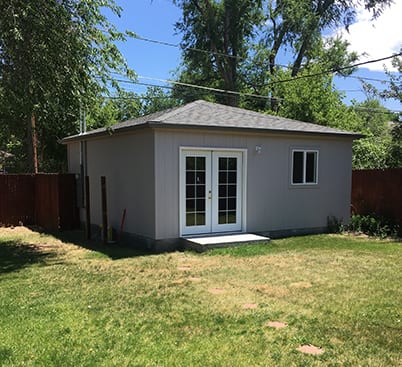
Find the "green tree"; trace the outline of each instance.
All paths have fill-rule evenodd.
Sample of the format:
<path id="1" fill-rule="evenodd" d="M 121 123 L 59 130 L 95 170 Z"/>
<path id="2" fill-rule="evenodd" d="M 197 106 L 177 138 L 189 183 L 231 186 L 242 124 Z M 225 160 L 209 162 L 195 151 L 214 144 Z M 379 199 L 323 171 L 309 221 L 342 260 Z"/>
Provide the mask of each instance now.
<path id="1" fill-rule="evenodd" d="M 387 164 L 389 167 L 396 168 L 402 168 L 402 125 L 399 121 L 398 123 L 396 123 L 392 130 L 391 135 L 392 139 L 391 141 L 389 153 L 387 157 Z"/>
<path id="2" fill-rule="evenodd" d="M 281 83 L 281 78 L 287 79 L 291 71 L 284 72 L 282 71 L 277 74 L 278 82 L 275 87 L 275 92 L 282 98 L 278 99 L 279 108 L 279 115 L 290 118 L 351 131 L 359 131 L 359 120 L 354 111 L 347 107 L 342 100 L 344 96 L 334 88 L 332 81 L 332 75 L 325 74 L 317 76 L 313 78 L 301 78 L 290 83 Z M 300 72 L 300 76 L 307 75 L 318 72 L 320 69 L 314 66 L 305 71 Z"/>
<path id="3" fill-rule="evenodd" d="M 389 154 L 387 158 L 387 163 L 389 167 L 402 168 L 402 124 L 401 120 L 402 114 L 400 112 L 398 117 L 396 115 L 394 126 L 391 132 L 391 141 L 390 145 Z M 389 87 L 383 94 L 382 92 L 382 97 L 394 99 L 402 103 L 402 49 L 401 49 L 398 56 L 395 57 L 392 62 L 394 67 L 396 70 L 395 72 L 391 72 L 386 70 L 389 77 Z"/>
<path id="4" fill-rule="evenodd" d="M 121 9 L 111 0 L 0 0 L 0 78 L 0 88 L 3 92 L 0 96 L 0 120 L 2 127 L 6 126 L 24 149 L 19 159 L 20 165 L 18 169 L 32 172 L 62 169 L 60 162 L 64 162 L 64 148 L 58 144 L 58 139 L 76 132 L 80 108 L 89 108 L 99 95 L 107 90 L 107 77 L 110 70 L 128 71 L 125 62 L 113 41 L 124 39 L 124 35 L 116 30 L 108 21 L 102 10 L 106 8 L 118 15 Z M 2 141 L 2 145 L 10 144 L 7 139 Z"/>
<path id="5" fill-rule="evenodd" d="M 171 93 L 167 93 L 163 91 L 161 87 L 149 87 L 146 93 L 141 96 L 142 101 L 142 105 L 141 114 L 144 115 L 164 110 L 175 107 L 181 104 L 181 101 L 176 99 Z"/>
<path id="6" fill-rule="evenodd" d="M 230 91 L 239 91 L 239 69 L 240 61 L 248 56 L 248 41 L 255 37 L 256 26 L 262 22 L 262 0 L 227 0 L 223 1 L 211 0 L 202 0 L 198 1 L 188 0 L 174 0 L 175 4 L 181 8 L 183 12 L 182 19 L 176 23 L 176 30 L 184 35 L 181 44 L 184 50 L 183 55 L 184 62 L 179 80 L 185 82 L 190 82 Z M 222 99 L 218 95 L 216 99 L 229 105 L 238 105 L 239 99 L 237 95 L 225 94 Z M 205 52 L 198 50 L 211 50 Z"/>
<path id="7" fill-rule="evenodd" d="M 365 136 L 355 142 L 353 149 L 353 167 L 356 169 L 365 169 L 386 168 L 389 166 L 388 159 L 391 141 L 389 122 L 393 117 L 392 113 L 382 106 L 378 100 L 372 98 L 360 103 L 354 103 L 352 107 L 358 118 L 358 124 L 356 131 L 360 132 Z"/>
<path id="8" fill-rule="evenodd" d="M 347 44 L 339 39 L 328 40 L 326 46 L 321 34 L 324 29 L 333 28 L 343 24 L 346 28 L 355 20 L 356 8 L 361 2 L 355 0 L 275 0 L 256 1 L 244 0 L 203 0 L 199 1 L 187 0 L 173 1 L 182 8 L 183 14 L 182 18 L 176 25 L 176 30 L 183 34 L 183 63 L 178 73 L 179 81 L 237 92 L 252 91 L 258 94 L 266 93 L 267 85 L 271 82 L 278 71 L 276 60 L 278 54 L 286 49 L 291 60 L 289 64 L 290 76 L 294 77 L 304 70 L 305 65 L 325 61 L 325 67 L 329 69 L 338 69 L 347 65 L 356 60 L 357 55 L 346 51 Z M 236 105 L 240 103 L 239 96 L 228 94 L 223 98 L 219 94 L 195 91 L 189 93 L 184 87 L 176 87 L 175 96 L 183 95 L 186 100 L 207 97 L 229 104 Z M 393 2 L 389 0 L 363 0 L 365 7 L 373 12 L 374 17 L 378 16 L 385 7 Z M 277 111 L 277 98 L 272 98 L 271 109 Z M 250 108 L 261 109 L 264 103 L 260 101 Z M 270 92 L 275 95 L 275 88 L 271 85 Z"/>

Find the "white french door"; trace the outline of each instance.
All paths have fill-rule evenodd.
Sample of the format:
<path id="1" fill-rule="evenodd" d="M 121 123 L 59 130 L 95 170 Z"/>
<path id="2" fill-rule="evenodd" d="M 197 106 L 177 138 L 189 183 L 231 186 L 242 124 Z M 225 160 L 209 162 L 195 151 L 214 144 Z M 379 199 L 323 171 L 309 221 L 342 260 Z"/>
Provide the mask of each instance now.
<path id="1" fill-rule="evenodd" d="M 242 229 L 243 152 L 239 151 L 193 150 L 181 150 L 180 194 L 181 204 L 180 212 L 181 218 L 181 229 L 182 235 L 238 231 Z"/>

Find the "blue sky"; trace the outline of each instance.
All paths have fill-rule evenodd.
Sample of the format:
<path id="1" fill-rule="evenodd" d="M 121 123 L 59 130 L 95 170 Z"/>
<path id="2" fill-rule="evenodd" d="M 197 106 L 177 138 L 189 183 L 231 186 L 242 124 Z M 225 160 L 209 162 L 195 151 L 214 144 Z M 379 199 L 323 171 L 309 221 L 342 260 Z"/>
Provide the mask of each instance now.
<path id="1" fill-rule="evenodd" d="M 181 36 L 176 34 L 174 30 L 174 24 L 181 16 L 180 10 L 172 4 L 172 0 L 116 0 L 117 4 L 121 6 L 123 10 L 121 18 L 110 17 L 111 22 L 116 25 L 119 30 L 130 30 L 142 37 L 176 44 L 180 42 Z M 367 14 L 362 11 L 358 13 L 358 22 L 351 27 L 349 34 L 344 34 L 350 43 L 352 48 L 360 53 L 367 53 L 366 59 L 373 59 L 389 55 L 399 50 L 402 46 L 402 30 L 398 18 L 399 10 L 402 10 L 402 2 L 397 3 L 393 8 L 374 23 L 368 18 Z M 129 39 L 126 43 L 119 44 L 119 48 L 127 60 L 129 65 L 138 75 L 152 78 L 169 79 L 181 62 L 180 49 L 172 47 L 155 44 L 135 39 Z M 350 100 L 355 99 L 359 101 L 365 99 L 360 82 L 353 78 L 336 78 L 336 84 L 339 90 L 344 90 L 346 95 L 345 102 L 349 104 Z M 370 69 L 362 68 L 352 75 L 384 80 L 385 76 L 382 63 L 370 65 Z M 382 103 L 392 110 L 402 110 L 402 106 L 398 101 L 388 100 Z M 127 89 L 142 93 L 146 87 L 131 85 L 124 85 Z M 140 79 L 140 81 L 156 84 L 160 83 Z M 381 83 L 372 83 L 381 88 Z"/>

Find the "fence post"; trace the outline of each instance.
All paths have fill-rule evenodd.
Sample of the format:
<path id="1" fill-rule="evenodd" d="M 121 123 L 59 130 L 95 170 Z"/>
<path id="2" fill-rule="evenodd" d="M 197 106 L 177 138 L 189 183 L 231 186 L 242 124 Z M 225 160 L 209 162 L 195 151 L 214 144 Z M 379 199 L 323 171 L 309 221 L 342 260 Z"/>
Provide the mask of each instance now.
<path id="1" fill-rule="evenodd" d="M 106 244 L 108 239 L 107 231 L 108 231 L 107 209 L 107 203 L 106 182 L 106 178 L 105 176 L 101 176 L 101 191 L 102 211 L 102 235 L 103 243 Z"/>
<path id="2" fill-rule="evenodd" d="M 85 226 L 86 234 L 86 239 L 90 240 L 91 238 L 91 227 L 90 208 L 90 197 L 89 180 L 89 176 L 85 176 L 85 201 L 86 221 L 86 228 Z"/>

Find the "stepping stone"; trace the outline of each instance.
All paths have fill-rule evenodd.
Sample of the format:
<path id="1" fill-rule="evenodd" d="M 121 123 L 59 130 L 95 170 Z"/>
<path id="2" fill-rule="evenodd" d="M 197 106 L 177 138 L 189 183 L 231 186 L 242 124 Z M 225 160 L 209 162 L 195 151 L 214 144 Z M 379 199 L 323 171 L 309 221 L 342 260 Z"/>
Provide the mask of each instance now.
<path id="1" fill-rule="evenodd" d="M 191 266 L 185 265 L 181 265 L 183 266 L 179 266 L 177 269 L 181 271 L 187 271 L 191 270 Z"/>
<path id="2" fill-rule="evenodd" d="M 297 349 L 299 351 L 306 354 L 316 355 L 320 355 L 324 353 L 326 351 L 322 348 L 320 348 L 310 344 L 308 345 L 299 346 Z"/>
<path id="3" fill-rule="evenodd" d="M 193 282 L 200 282 L 202 279 L 198 277 L 191 277 L 187 279 L 190 281 Z"/>
<path id="4" fill-rule="evenodd" d="M 271 321 L 266 323 L 266 326 L 277 329 L 283 328 L 287 327 L 287 324 L 282 322 L 276 321 Z"/>
<path id="5" fill-rule="evenodd" d="M 243 308 L 248 309 L 255 309 L 259 306 L 257 304 L 253 303 L 245 303 L 247 304 L 243 304 Z"/>
<path id="6" fill-rule="evenodd" d="M 313 285 L 309 282 L 301 281 L 303 282 L 298 282 L 292 283 L 291 282 L 290 287 L 297 288 L 303 288 L 305 289 L 313 287 L 311 286 Z"/>
<path id="7" fill-rule="evenodd" d="M 224 289 L 218 288 L 213 288 L 208 290 L 209 293 L 217 295 L 218 294 L 222 294 L 226 291 Z"/>

